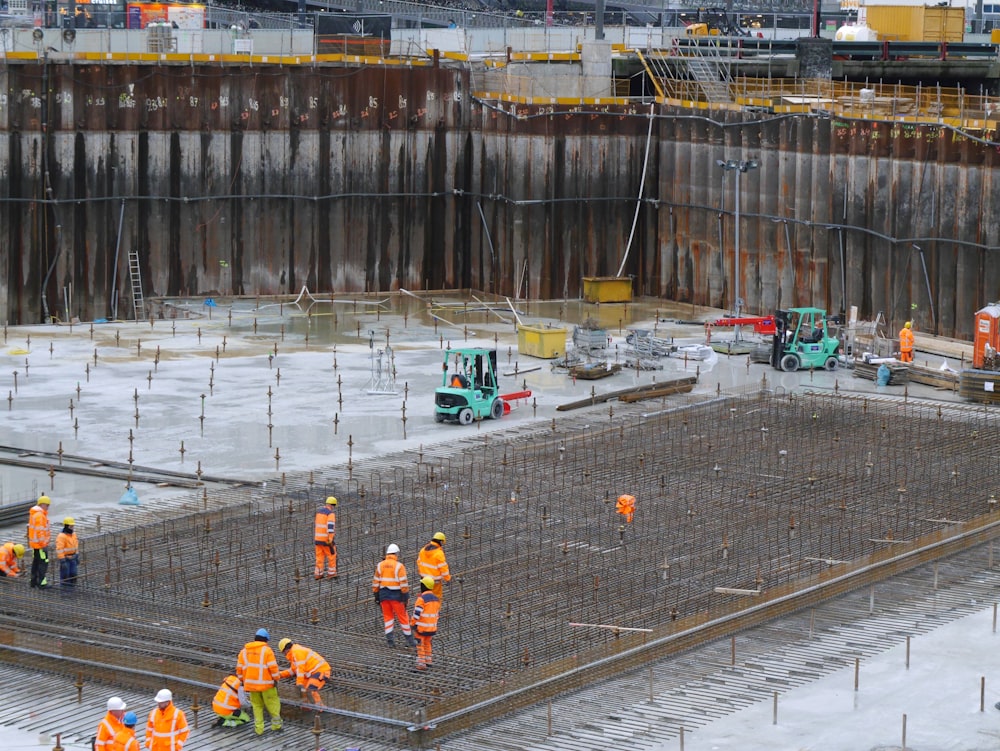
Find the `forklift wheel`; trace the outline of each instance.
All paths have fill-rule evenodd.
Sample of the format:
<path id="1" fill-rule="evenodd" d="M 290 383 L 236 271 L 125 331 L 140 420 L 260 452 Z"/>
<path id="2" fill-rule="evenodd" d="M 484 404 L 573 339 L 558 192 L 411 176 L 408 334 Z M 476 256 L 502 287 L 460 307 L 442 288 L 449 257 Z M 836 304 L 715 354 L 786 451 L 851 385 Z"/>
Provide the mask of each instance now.
<path id="1" fill-rule="evenodd" d="M 444 422 L 446 418 L 445 414 L 439 413 L 435 413 L 434 418 L 435 416 L 435 422 L 440 423 Z"/>
<path id="2" fill-rule="evenodd" d="M 833 357 L 828 357 L 824 364 L 824 368 L 828 371 L 832 371 L 836 369 L 838 365 L 837 358 Z"/>
<path id="3" fill-rule="evenodd" d="M 458 414 L 458 422 L 463 425 L 468 425 L 472 423 L 473 419 L 473 415 L 472 410 L 468 408 L 463 408 Z"/>
<path id="4" fill-rule="evenodd" d="M 491 406 L 491 415 L 492 419 L 497 420 L 503 417 L 504 413 L 504 401 L 498 397 L 493 402 Z"/>
<path id="5" fill-rule="evenodd" d="M 799 359 L 793 354 L 786 354 L 781 358 L 780 363 L 781 369 L 785 372 L 795 372 L 799 367 Z"/>

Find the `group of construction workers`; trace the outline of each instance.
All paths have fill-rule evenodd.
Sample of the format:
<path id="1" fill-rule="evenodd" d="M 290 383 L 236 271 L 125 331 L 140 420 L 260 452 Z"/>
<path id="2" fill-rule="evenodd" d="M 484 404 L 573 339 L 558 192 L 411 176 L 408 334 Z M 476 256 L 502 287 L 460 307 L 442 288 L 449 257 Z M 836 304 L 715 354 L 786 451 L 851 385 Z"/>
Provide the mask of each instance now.
<path id="1" fill-rule="evenodd" d="M 426 670 L 432 663 L 432 638 L 436 634 L 443 593 L 443 584 L 451 581 L 451 575 L 444 551 L 447 536 L 442 532 L 435 532 L 430 541 L 420 549 L 417 558 L 417 568 L 420 578 L 420 594 L 415 600 L 412 615 L 408 612 L 410 589 L 405 565 L 399 561 L 400 548 L 394 543 L 387 546 L 384 559 L 377 565 L 372 582 L 372 592 L 382 614 L 385 639 L 390 646 L 395 646 L 395 623 L 398 621 L 407 646 L 417 648 L 415 670 Z M 337 578 L 336 517 L 337 498 L 329 495 L 315 513 L 313 530 L 315 553 L 314 576 L 316 580 Z"/>
<path id="2" fill-rule="evenodd" d="M 226 677 L 213 699 L 213 710 L 217 717 L 216 725 L 227 727 L 235 727 L 249 722 L 250 718 L 244 710 L 248 700 L 252 709 L 255 733 L 262 736 L 264 729 L 264 711 L 270 716 L 270 729 L 279 733 L 282 729 L 281 704 L 276 685 L 280 680 L 294 677 L 303 700 L 311 700 L 315 706 L 324 706 L 320 693 L 330 678 L 331 670 L 329 663 L 314 650 L 284 638 L 278 642 L 278 648 L 288 662 L 289 668 L 280 670 L 270 643 L 270 635 L 266 627 L 256 630 L 253 640 L 244 645 L 237 659 L 235 674 Z"/>
<path id="3" fill-rule="evenodd" d="M 181 751 L 189 735 L 189 729 L 184 711 L 174 705 L 172 692 L 164 687 L 155 696 L 156 706 L 150 711 L 145 728 L 144 744 L 146 751 Z M 107 713 L 100 723 L 96 734 L 91 743 L 93 751 L 139 751 L 140 747 L 135 730 L 139 718 L 133 711 L 127 711 L 127 704 L 119 697 L 113 696 L 107 700 Z"/>
<path id="4" fill-rule="evenodd" d="M 32 557 L 30 571 L 30 587 L 44 589 L 51 585 L 48 577 L 49 547 L 51 540 L 51 530 L 48 516 L 51 499 L 46 495 L 41 495 L 35 505 L 30 509 L 27 532 L 28 549 L 22 543 L 8 542 L 0 546 L 0 578 L 17 578 L 21 575 L 20 560 L 30 547 Z M 63 520 L 63 527 L 56 540 L 56 551 L 59 564 L 59 580 L 62 587 L 72 587 L 76 586 L 79 570 L 79 544 L 75 530 L 75 519 L 66 516 Z"/>

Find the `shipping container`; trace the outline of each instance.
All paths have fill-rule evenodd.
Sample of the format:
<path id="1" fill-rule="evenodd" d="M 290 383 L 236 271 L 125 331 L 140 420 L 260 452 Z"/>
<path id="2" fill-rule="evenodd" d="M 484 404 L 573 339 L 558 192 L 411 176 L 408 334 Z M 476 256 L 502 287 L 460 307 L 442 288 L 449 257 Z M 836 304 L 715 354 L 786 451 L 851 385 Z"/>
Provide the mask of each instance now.
<path id="1" fill-rule="evenodd" d="M 965 25 L 965 9 L 960 7 L 877 5 L 863 6 L 868 27 L 877 31 L 880 40 L 896 41 L 959 42 L 964 41 Z"/>

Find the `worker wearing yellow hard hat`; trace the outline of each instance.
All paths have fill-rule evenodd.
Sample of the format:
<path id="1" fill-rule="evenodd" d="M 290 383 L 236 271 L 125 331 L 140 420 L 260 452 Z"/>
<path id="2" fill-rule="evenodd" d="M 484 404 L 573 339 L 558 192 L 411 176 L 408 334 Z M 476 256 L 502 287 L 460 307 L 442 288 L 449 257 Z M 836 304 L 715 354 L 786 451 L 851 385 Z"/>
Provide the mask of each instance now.
<path id="1" fill-rule="evenodd" d="M 911 321 L 906 321 L 902 329 L 899 334 L 900 348 L 900 361 L 904 363 L 909 363 L 913 361 L 914 338 Z"/>
<path id="2" fill-rule="evenodd" d="M 301 692 L 303 699 L 311 698 L 313 703 L 318 706 L 324 706 L 320 693 L 325 686 L 330 676 L 331 670 L 329 663 L 321 656 L 310 648 L 294 643 L 288 638 L 282 638 L 278 644 L 279 650 L 289 662 L 289 668 L 281 671 L 280 675 L 282 679 L 294 676 Z"/>
<path id="3" fill-rule="evenodd" d="M 337 568 L 337 551 L 335 543 L 336 525 L 336 514 L 334 510 L 339 502 L 335 496 L 330 496 L 325 499 L 324 505 L 317 509 L 314 520 L 314 536 L 315 558 L 314 579 L 319 580 L 325 576 L 329 579 L 336 579 L 338 575 Z"/>
<path id="4" fill-rule="evenodd" d="M 20 575 L 19 559 L 25 554 L 25 545 L 18 543 L 8 542 L 0 546 L 0 577 L 8 577 L 15 578 Z"/>
<path id="5" fill-rule="evenodd" d="M 441 600 L 434 592 L 434 588 L 441 585 L 431 576 L 425 576 L 420 579 L 421 591 L 415 602 L 412 617 L 412 621 L 417 641 L 417 650 L 415 670 L 423 671 L 432 665 L 432 639 L 437 631 Z"/>
<path id="6" fill-rule="evenodd" d="M 47 572 L 49 560 L 48 547 L 51 537 L 48 516 L 48 512 L 51 502 L 50 497 L 41 494 L 36 504 L 31 508 L 29 514 L 28 535 L 29 547 L 33 550 L 32 559 L 30 585 L 33 588 L 44 588 L 48 586 Z"/>
<path id="7" fill-rule="evenodd" d="M 60 571 L 60 585 L 66 587 L 76 586 L 79 566 L 79 548 L 77 536 L 75 532 L 75 520 L 71 517 L 64 517 L 63 522 L 63 528 L 57 537 L 56 548 Z"/>
<path id="8" fill-rule="evenodd" d="M 434 592 L 440 601 L 443 597 L 443 583 L 451 581 L 451 575 L 443 548 L 446 541 L 446 535 L 441 531 L 434 533 L 429 543 L 422 547 L 418 554 L 417 563 L 418 576 L 423 577 L 429 577 L 435 582 Z"/>

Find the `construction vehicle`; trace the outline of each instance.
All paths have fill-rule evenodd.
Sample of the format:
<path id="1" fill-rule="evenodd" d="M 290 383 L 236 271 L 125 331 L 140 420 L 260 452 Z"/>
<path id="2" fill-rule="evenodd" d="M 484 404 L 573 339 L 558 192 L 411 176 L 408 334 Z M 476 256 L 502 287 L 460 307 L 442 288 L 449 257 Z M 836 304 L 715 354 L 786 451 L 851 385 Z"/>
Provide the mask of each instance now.
<path id="1" fill-rule="evenodd" d="M 786 372 L 793 372 L 801 368 L 822 368 L 833 371 L 838 366 L 841 343 L 837 337 L 830 336 L 827 324 L 826 311 L 818 308 L 791 308 L 787 310 L 777 310 L 775 314 L 776 331 L 773 337 L 770 361 L 772 366 Z"/>
<path id="2" fill-rule="evenodd" d="M 442 384 L 435 392 L 435 422 L 454 421 L 466 426 L 478 419 L 488 418 L 499 419 L 505 414 L 505 402 L 499 392 L 497 376 L 497 350 L 474 348 L 457 348 L 445 350 L 442 368 Z"/>
<path id="3" fill-rule="evenodd" d="M 696 11 L 680 13 L 680 20 L 685 26 L 685 32 L 687 36 L 747 36 L 749 32 L 735 15 L 730 15 L 724 8 L 714 7 L 712 8 L 701 8 Z"/>

